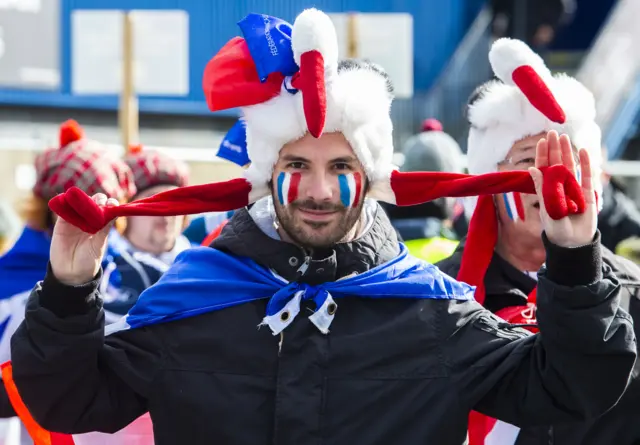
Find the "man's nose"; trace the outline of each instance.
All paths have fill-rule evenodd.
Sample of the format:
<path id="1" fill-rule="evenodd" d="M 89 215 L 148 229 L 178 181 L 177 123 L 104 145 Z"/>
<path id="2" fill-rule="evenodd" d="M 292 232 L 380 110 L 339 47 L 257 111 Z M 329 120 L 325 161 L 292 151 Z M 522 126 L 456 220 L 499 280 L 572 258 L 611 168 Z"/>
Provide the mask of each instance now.
<path id="1" fill-rule="evenodd" d="M 312 173 L 308 175 L 304 192 L 304 199 L 312 199 L 317 202 L 329 201 L 333 198 L 334 190 L 337 184 L 336 178 L 326 174 L 317 172 L 319 173 Z"/>

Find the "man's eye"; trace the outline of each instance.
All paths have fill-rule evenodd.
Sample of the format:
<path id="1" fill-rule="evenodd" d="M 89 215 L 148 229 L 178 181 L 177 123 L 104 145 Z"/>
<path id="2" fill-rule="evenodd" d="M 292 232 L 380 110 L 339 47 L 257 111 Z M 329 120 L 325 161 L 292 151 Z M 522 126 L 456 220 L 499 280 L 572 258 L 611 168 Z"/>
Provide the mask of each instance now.
<path id="1" fill-rule="evenodd" d="M 291 169 L 302 169 L 304 168 L 304 164 L 301 162 L 292 162 L 288 164 L 287 167 Z"/>
<path id="2" fill-rule="evenodd" d="M 351 170 L 351 166 L 349 164 L 345 163 L 338 163 L 334 164 L 334 169 L 339 170 Z"/>
<path id="3" fill-rule="evenodd" d="M 516 162 L 516 165 L 534 165 L 535 163 L 535 158 L 529 157 L 531 158 L 525 158 L 520 160 Z"/>

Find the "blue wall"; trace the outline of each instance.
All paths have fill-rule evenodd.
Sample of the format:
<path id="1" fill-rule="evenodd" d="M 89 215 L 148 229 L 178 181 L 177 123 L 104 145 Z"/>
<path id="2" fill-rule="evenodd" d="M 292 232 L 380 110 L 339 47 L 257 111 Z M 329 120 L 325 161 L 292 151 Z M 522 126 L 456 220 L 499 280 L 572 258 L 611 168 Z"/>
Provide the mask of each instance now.
<path id="1" fill-rule="evenodd" d="M 112 96 L 75 96 L 71 94 L 70 25 L 71 12 L 75 9 L 181 9 L 189 12 L 190 46 L 190 91 L 187 97 L 141 97 L 139 103 L 141 112 L 200 114 L 208 113 L 201 88 L 201 75 L 208 60 L 231 37 L 238 35 L 237 21 L 250 12 L 258 12 L 278 16 L 291 22 L 303 8 L 314 6 L 327 12 L 408 12 L 414 16 L 414 75 L 416 92 L 428 89 L 454 50 L 482 5 L 484 0 L 250 0 L 61 0 L 61 54 L 62 86 L 60 92 L 48 92 L 0 89 L 0 103 L 78 108 L 117 109 L 117 98 Z"/>

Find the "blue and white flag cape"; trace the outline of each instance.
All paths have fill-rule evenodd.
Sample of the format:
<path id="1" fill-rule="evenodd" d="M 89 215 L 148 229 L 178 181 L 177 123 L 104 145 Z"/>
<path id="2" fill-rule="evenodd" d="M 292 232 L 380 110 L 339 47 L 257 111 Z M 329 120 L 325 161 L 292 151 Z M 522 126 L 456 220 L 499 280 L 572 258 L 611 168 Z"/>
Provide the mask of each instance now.
<path id="1" fill-rule="evenodd" d="M 270 270 L 259 265 L 247 258 L 233 256 L 208 247 L 201 247 L 188 250 L 179 255 L 174 264 L 155 285 L 145 290 L 128 314 L 119 321 L 107 327 L 107 335 L 118 331 L 178 320 L 258 300 L 269 299 L 266 314 L 262 324 L 268 324 L 275 336 L 291 323 L 299 311 L 301 300 L 315 300 L 317 310 L 309 318 L 323 333 L 327 333 L 338 306 L 332 298 L 358 297 L 371 298 L 443 299 L 470 300 L 474 298 L 474 287 L 461 283 L 439 271 L 436 267 L 409 255 L 403 244 L 401 253 L 393 260 L 359 275 L 315 286 L 294 282 L 288 282 Z"/>
<path id="2" fill-rule="evenodd" d="M 30 291 L 37 282 L 43 279 L 46 274 L 51 240 L 50 235 L 45 232 L 25 227 L 21 235 L 10 250 L 0 257 L 0 300 L 9 298 L 19 293 Z"/>

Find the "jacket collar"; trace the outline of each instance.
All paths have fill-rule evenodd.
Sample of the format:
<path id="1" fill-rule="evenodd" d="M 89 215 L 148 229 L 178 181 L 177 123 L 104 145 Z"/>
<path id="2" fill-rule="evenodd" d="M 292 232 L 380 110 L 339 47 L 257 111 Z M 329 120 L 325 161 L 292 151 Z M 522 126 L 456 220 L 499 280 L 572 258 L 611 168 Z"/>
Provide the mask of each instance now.
<path id="1" fill-rule="evenodd" d="M 345 243 L 339 243 L 330 248 L 316 250 L 309 252 L 298 246 L 280 240 L 273 225 L 273 216 L 268 207 L 268 201 L 259 201 L 250 211 L 242 209 L 235 213 L 230 222 L 226 225 L 221 234 L 214 242 L 212 247 L 238 256 L 248 257 L 257 263 L 273 270 L 288 281 L 298 281 L 313 285 L 337 280 L 353 274 L 359 274 L 395 258 L 400 252 L 399 244 L 395 231 L 386 215 L 377 202 L 368 199 L 364 206 L 368 219 L 362 232 L 356 240 Z"/>

